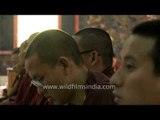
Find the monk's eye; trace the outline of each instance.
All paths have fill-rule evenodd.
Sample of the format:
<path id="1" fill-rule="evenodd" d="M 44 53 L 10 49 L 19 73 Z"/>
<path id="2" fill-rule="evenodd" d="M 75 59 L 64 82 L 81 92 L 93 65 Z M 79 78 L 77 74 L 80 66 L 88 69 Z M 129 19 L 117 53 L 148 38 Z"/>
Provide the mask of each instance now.
<path id="1" fill-rule="evenodd" d="M 37 81 L 43 84 L 44 80 L 44 77 L 42 76 L 38 78 Z"/>
<path id="2" fill-rule="evenodd" d="M 132 71 L 135 69 L 135 65 L 128 63 L 125 65 L 127 70 Z"/>

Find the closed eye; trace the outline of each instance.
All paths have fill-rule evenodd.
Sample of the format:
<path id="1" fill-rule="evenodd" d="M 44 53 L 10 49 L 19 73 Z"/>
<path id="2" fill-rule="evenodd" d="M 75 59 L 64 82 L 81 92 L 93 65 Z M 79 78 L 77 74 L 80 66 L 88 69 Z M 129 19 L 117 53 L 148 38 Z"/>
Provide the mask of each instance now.
<path id="1" fill-rule="evenodd" d="M 45 82 L 44 81 L 44 77 L 42 76 L 38 78 L 37 81 L 41 83 Z"/>
<path id="2" fill-rule="evenodd" d="M 135 69 L 135 66 L 131 64 L 126 64 L 126 66 L 127 70 L 131 71 Z"/>

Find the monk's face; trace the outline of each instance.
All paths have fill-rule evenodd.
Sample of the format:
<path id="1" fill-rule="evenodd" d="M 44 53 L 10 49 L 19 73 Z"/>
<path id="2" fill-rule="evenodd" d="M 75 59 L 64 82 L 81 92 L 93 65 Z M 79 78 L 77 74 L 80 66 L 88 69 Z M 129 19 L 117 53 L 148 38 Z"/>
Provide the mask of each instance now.
<path id="1" fill-rule="evenodd" d="M 71 82 L 67 79 L 68 77 L 69 76 L 65 74 L 64 69 L 62 66 L 57 63 L 53 66 L 49 65 L 45 63 L 42 63 L 39 59 L 38 55 L 36 53 L 29 58 L 26 59 L 25 63 L 25 67 L 26 71 L 32 79 L 40 81 L 40 83 L 43 85 L 38 87 L 38 92 L 41 93 L 43 92 L 44 93 L 46 97 L 51 97 L 53 100 L 55 104 L 63 104 L 67 101 L 65 101 L 68 97 L 69 93 L 68 95 L 69 90 L 61 89 L 60 90 L 60 85 L 70 84 L 68 83 Z"/>
<path id="2" fill-rule="evenodd" d="M 93 51 L 89 52 L 86 52 L 86 50 L 84 50 L 80 44 L 81 38 L 82 40 L 81 36 L 73 36 L 73 39 L 74 37 L 77 44 L 78 48 L 80 52 L 80 53 L 85 52 L 82 54 L 81 55 L 82 58 L 85 65 L 86 66 L 89 68 L 91 68 L 91 64 L 92 58 L 90 53 Z"/>
<path id="3" fill-rule="evenodd" d="M 154 70 L 154 66 L 153 61 L 151 57 L 151 51 L 155 43 L 154 42 L 153 38 L 149 38 L 141 36 L 135 35 L 131 35 L 125 43 L 121 52 L 121 65 L 117 72 L 113 75 L 111 79 L 111 83 L 116 85 L 116 87 L 113 93 L 115 97 L 115 102 L 120 105 L 131 105 L 150 104 L 160 104 L 160 77 L 156 76 L 153 71 Z"/>
<path id="4" fill-rule="evenodd" d="M 13 64 L 13 69 L 17 72 L 18 72 L 17 69 L 18 56 L 18 54 L 12 54 L 11 56 L 11 60 Z"/>
<path id="5" fill-rule="evenodd" d="M 18 73 L 20 73 L 24 71 L 24 65 L 25 61 L 26 49 L 28 45 L 28 43 L 26 41 L 22 43 L 19 50 L 18 59 L 17 70 L 18 68 Z"/>

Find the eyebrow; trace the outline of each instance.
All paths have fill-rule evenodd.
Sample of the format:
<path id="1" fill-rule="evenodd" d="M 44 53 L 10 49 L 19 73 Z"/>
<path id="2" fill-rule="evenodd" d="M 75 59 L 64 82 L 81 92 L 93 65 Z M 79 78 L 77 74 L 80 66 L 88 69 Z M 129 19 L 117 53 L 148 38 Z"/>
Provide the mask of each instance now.
<path id="1" fill-rule="evenodd" d="M 129 60 L 136 61 L 135 57 L 131 55 L 128 55 L 124 57 L 124 60 L 127 61 Z"/>
<path id="2" fill-rule="evenodd" d="M 32 79 L 36 80 L 37 78 L 37 76 L 35 74 Z"/>
<path id="3" fill-rule="evenodd" d="M 34 75 L 33 78 L 34 80 L 38 80 L 42 77 L 39 75 Z"/>

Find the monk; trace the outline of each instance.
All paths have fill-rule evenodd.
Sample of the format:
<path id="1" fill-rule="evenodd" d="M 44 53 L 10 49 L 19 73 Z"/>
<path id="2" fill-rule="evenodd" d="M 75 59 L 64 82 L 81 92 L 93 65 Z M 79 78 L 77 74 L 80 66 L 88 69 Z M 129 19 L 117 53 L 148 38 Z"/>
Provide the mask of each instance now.
<path id="1" fill-rule="evenodd" d="M 12 87 L 8 90 L 7 91 L 7 95 L 2 97 L 1 97 L 0 101 L 2 101 L 8 98 L 9 97 L 14 96 L 16 94 L 17 90 L 18 82 L 17 80 L 18 74 L 15 79 L 13 81 L 12 85 L 9 87 Z M 16 67 L 16 65 L 18 61 L 19 48 L 14 48 L 12 51 L 11 57 L 11 61 L 13 65 L 13 69 L 17 74 L 18 71 Z"/>
<path id="2" fill-rule="evenodd" d="M 23 58 L 24 51 L 27 46 L 28 42 L 27 44 L 27 40 L 25 41 L 21 44 L 21 45 L 19 49 L 18 60 L 17 64 L 15 66 L 17 73 L 18 73 L 15 81 L 17 81 L 18 84 L 16 89 L 17 93 L 16 95 L 8 98 L 8 100 L 2 102 L 1 105 L 14 105 L 22 103 L 20 101 L 22 100 L 23 96 L 26 91 L 25 92 L 26 87 L 24 87 L 25 83 L 24 82 L 28 80 L 26 80 L 27 78 L 26 74 L 25 76 L 25 71 L 24 67 Z"/>
<path id="3" fill-rule="evenodd" d="M 36 36 L 31 44 L 28 49 L 25 59 L 25 67 L 26 71 L 32 79 L 32 83 L 37 86 L 39 94 L 43 93 L 47 97 L 52 98 L 54 105 L 114 105 L 113 97 L 110 90 L 114 88 L 109 82 L 109 77 L 99 72 L 94 72 L 89 70 L 84 64 L 78 49 L 78 47 L 74 39 L 67 33 L 63 31 L 59 30 L 47 30 L 40 33 Z"/>
<path id="4" fill-rule="evenodd" d="M 53 104 L 51 100 L 50 102 L 50 99 L 46 97 L 45 97 L 43 93 L 42 94 L 38 94 L 37 89 L 32 83 L 31 85 L 31 78 L 29 82 L 29 87 L 27 88 L 27 92 L 23 102 L 23 105 L 51 105 Z M 26 49 L 27 52 L 28 48 L 33 41 L 35 36 L 39 33 L 37 32 L 35 33 L 34 33 L 31 35 L 30 36 L 28 40 L 28 45 Z"/>
<path id="5" fill-rule="evenodd" d="M 24 66 L 24 60 L 26 52 L 30 44 L 30 43 L 33 39 L 35 35 L 39 33 L 36 33 L 31 35 L 28 40 L 24 41 L 21 45 L 19 49 L 18 62 L 16 66 L 17 70 L 18 70 L 19 76 L 17 77 L 17 81 L 19 81 L 18 88 L 17 87 L 17 92 L 16 96 L 14 96 L 10 98 L 8 99 L 10 100 L 5 101 L 2 103 L 0 104 L 5 105 L 31 105 L 48 104 L 47 102 L 46 104 L 47 98 L 44 97 L 44 95 L 41 95 L 40 98 L 42 98 L 46 100 L 42 104 L 42 99 L 40 99 L 40 100 L 36 97 L 39 96 L 37 92 L 37 88 L 33 85 L 31 83 L 31 79 L 27 73 L 26 72 Z M 38 104 L 36 104 L 36 101 L 41 102 Z M 31 103 L 34 101 L 34 103 L 32 104 Z"/>
<path id="6" fill-rule="evenodd" d="M 85 28 L 80 30 L 73 35 L 73 37 L 75 40 L 79 48 L 79 50 L 83 59 L 84 62 L 87 67 L 92 70 L 101 72 L 110 77 L 113 75 L 114 71 L 112 67 L 113 54 L 113 50 L 112 43 L 111 39 L 108 33 L 102 29 L 98 28 Z"/>
<path id="7" fill-rule="evenodd" d="M 23 98 L 19 97 L 16 99 L 16 103 L 22 105 L 20 104 L 25 105 L 46 105 L 49 103 L 45 101 L 47 101 L 47 97 L 46 99 L 43 94 L 39 95 L 37 91 L 37 88 L 33 85 L 31 83 L 31 79 L 26 71 L 25 72 L 25 77 L 23 77 L 27 79 L 23 80 L 22 84 L 19 86 L 21 86 L 20 90 L 25 92 L 20 92 L 22 93 L 21 94 L 23 93 Z M 37 32 L 35 33 L 34 33 L 29 37 L 27 41 L 27 45 L 22 53 L 23 54 L 19 54 L 19 57 L 22 58 L 23 66 L 24 68 L 24 62 L 25 56 L 29 46 L 32 42 L 34 39 L 34 37 L 39 33 Z"/>
<path id="8" fill-rule="evenodd" d="M 18 60 L 19 48 L 14 48 L 12 52 L 11 59 L 11 60 L 13 64 L 13 70 L 18 74 L 18 71 L 16 67 Z M 17 77 L 19 76 L 17 75 L 11 86 L 10 90 L 8 90 L 7 97 L 10 97 L 16 94 L 17 90 L 17 88 L 19 81 L 17 81 Z"/>

